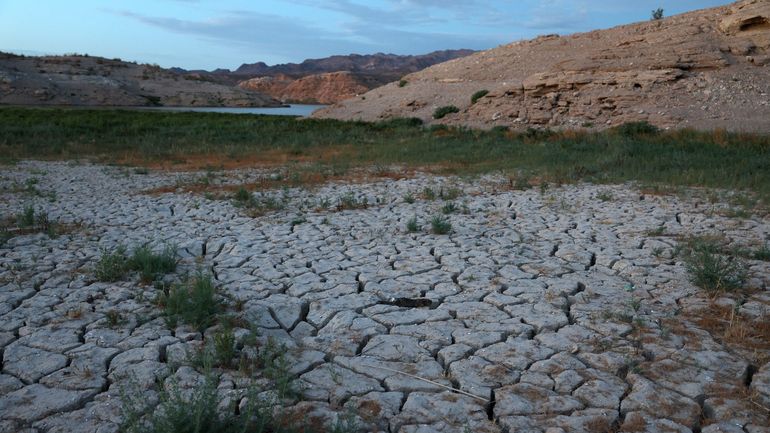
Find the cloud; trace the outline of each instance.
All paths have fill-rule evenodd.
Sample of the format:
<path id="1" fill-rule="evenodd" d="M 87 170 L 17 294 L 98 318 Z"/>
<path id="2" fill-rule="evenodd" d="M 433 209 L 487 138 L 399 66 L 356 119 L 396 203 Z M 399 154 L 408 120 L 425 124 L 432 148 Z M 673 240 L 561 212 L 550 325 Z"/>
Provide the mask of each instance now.
<path id="1" fill-rule="evenodd" d="M 236 45 L 247 47 L 249 51 L 267 53 L 272 57 L 286 58 L 295 61 L 338 54 L 356 53 L 395 52 L 399 54 L 420 54 L 431 51 L 450 48 L 469 48 L 480 49 L 494 46 L 498 42 L 482 37 L 464 36 L 445 33 L 417 32 L 385 26 L 373 26 L 365 21 L 354 21 L 346 24 L 343 29 L 333 30 L 321 28 L 308 23 L 281 16 L 247 11 L 231 11 L 217 17 L 198 21 L 164 17 L 155 17 L 127 11 L 115 12 L 144 24 L 177 33 L 190 35 L 228 47 Z M 358 13 L 369 13 L 365 8 Z"/>

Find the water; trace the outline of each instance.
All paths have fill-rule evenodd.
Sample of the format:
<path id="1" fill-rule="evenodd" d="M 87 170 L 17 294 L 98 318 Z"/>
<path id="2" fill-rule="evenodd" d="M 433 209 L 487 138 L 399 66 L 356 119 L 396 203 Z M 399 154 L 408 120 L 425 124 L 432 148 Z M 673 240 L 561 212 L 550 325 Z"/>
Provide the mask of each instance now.
<path id="1" fill-rule="evenodd" d="M 287 107 L 265 108 L 245 108 L 223 107 L 147 107 L 148 110 L 184 112 L 208 112 L 238 114 L 254 114 L 277 115 L 307 117 L 315 110 L 325 107 L 325 105 L 293 104 Z"/>

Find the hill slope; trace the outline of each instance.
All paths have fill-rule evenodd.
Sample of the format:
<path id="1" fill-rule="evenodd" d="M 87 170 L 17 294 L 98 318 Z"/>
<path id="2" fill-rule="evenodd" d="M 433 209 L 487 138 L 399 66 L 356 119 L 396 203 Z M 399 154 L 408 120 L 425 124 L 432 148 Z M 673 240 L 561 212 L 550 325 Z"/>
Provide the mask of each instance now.
<path id="1" fill-rule="evenodd" d="M 66 56 L 29 57 L 0 53 L 0 104 L 27 105 L 123 106 L 163 105 L 168 106 L 230 106 L 243 107 L 280 106 L 280 102 L 266 95 L 215 82 L 199 74 L 182 74 L 154 66 L 80 55 Z"/>
<path id="2" fill-rule="evenodd" d="M 553 35 L 507 45 L 436 65 L 403 78 L 409 83 L 403 87 L 392 83 L 317 112 L 314 116 L 347 119 L 379 120 L 396 117 L 418 117 L 428 122 L 482 127 L 511 126 L 520 129 L 532 127 L 605 127 L 629 121 L 647 121 L 663 127 L 725 128 L 735 130 L 770 132 L 770 0 L 746 0 L 723 7 L 703 10 L 663 19 L 562 37 Z M 438 120 L 431 118 L 437 107 L 455 105 L 461 111 Z M 472 105 L 471 96 L 479 90 L 489 90 L 488 94 Z"/>

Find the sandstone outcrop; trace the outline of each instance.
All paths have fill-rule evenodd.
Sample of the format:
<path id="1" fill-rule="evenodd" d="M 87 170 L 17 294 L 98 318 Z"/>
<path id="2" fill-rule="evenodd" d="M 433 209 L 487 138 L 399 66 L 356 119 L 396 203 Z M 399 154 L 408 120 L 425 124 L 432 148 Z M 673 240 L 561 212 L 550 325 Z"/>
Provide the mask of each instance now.
<path id="1" fill-rule="evenodd" d="M 297 79 L 293 79 L 285 74 L 279 74 L 275 76 L 260 77 L 242 81 L 238 87 L 267 94 L 282 101 L 286 102 L 332 104 L 367 92 L 370 88 L 353 73 L 346 71 L 311 75 Z"/>
<path id="2" fill-rule="evenodd" d="M 438 65 L 404 77 L 407 86 L 392 83 L 318 112 L 315 116 L 348 119 L 379 120 L 396 117 L 418 117 L 427 122 L 483 127 L 506 126 L 522 129 L 533 127 L 606 127 L 630 121 L 647 121 L 662 127 L 724 128 L 747 131 L 770 131 L 770 0 L 746 0 L 722 7 L 702 10 L 663 19 L 567 36 L 550 35 L 510 44 Z M 455 104 L 461 111 L 437 121 L 431 117 L 436 108 Z M 472 104 L 471 95 L 480 90 L 489 90 L 487 95 Z"/>

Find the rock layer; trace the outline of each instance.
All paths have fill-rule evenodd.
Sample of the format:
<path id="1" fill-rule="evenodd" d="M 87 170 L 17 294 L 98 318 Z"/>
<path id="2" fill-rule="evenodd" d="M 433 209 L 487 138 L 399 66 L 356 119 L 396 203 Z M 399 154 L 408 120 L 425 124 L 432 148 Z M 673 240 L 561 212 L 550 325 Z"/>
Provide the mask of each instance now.
<path id="1" fill-rule="evenodd" d="M 692 12 L 669 18 L 567 36 L 551 35 L 514 43 L 437 65 L 405 77 L 408 84 L 400 88 L 395 82 L 321 111 L 316 116 L 349 119 L 378 120 L 396 117 L 418 117 L 430 123 L 435 108 L 455 104 L 461 112 L 447 116 L 439 122 L 480 127 L 511 126 L 523 129 L 531 127 L 605 127 L 631 121 L 647 121 L 662 127 L 722 128 L 750 131 L 770 132 L 770 2 L 766 0 L 745 0 L 728 6 Z M 479 90 L 489 90 L 488 94 L 473 104 L 470 96 Z"/>

